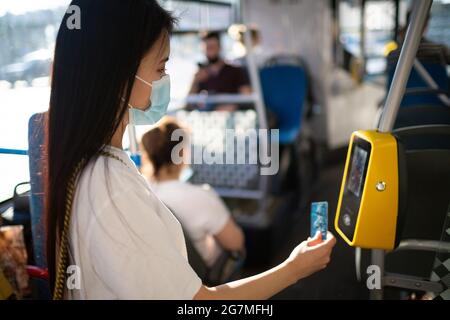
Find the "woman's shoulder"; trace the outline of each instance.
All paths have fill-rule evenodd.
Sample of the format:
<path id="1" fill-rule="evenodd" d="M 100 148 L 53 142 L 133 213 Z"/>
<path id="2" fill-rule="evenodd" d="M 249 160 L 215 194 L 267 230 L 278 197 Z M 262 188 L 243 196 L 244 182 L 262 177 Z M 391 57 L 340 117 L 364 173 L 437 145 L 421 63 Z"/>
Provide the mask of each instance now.
<path id="1" fill-rule="evenodd" d="M 145 179 L 142 177 L 132 161 L 128 157 L 128 161 L 123 155 L 119 159 L 98 155 L 89 161 L 79 177 L 77 189 L 79 193 L 85 193 L 89 194 L 91 198 L 106 199 L 113 197 L 121 197 L 130 192 L 134 192 L 141 195 L 152 196 L 152 193 Z"/>
<path id="2" fill-rule="evenodd" d="M 89 213 L 94 213 L 97 220 L 107 219 L 108 225 L 112 224 L 121 229 L 124 220 L 126 225 L 142 224 L 147 226 L 154 223 L 154 219 L 158 219 L 164 216 L 165 212 L 165 208 L 150 188 L 148 184 L 136 169 L 130 168 L 119 161 L 113 159 L 102 157 L 98 157 L 90 162 L 85 169 L 80 177 L 77 187 L 77 192 L 75 204 L 75 209 L 77 213 L 87 221 L 92 221 Z M 124 217 L 124 219 L 117 220 L 115 224 L 110 220 L 118 216 Z"/>

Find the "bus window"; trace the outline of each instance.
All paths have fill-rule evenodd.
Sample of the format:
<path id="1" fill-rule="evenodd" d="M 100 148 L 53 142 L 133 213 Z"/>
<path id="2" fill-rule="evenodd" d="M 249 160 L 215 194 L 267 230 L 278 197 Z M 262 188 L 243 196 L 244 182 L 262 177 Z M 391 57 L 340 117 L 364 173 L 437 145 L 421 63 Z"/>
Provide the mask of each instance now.
<path id="1" fill-rule="evenodd" d="M 6 154 L 6 149 L 21 150 L 28 150 L 28 120 L 34 113 L 46 111 L 48 107 L 50 90 L 49 85 L 49 76 L 56 35 L 60 22 L 70 0 L 47 0 L 43 1 L 25 0 L 18 1 L 12 0 L 2 0 L 2 5 L 0 9 L 0 32 L 2 40 L 0 46 L 0 100 L 2 104 L 0 111 L 0 175 L 2 179 L 0 186 L 0 202 L 12 197 L 14 186 L 19 183 L 29 180 L 28 167 L 28 158 L 23 155 Z"/>
<path id="2" fill-rule="evenodd" d="M 167 68 L 169 74 L 176 74 L 176 77 L 172 77 L 172 93 L 170 109 L 182 107 L 184 103 L 182 100 L 186 97 L 189 91 L 193 77 L 198 68 L 197 63 L 203 62 L 204 58 L 200 34 L 201 32 L 215 30 L 222 31 L 223 55 L 227 58 L 234 58 L 231 48 L 231 40 L 227 35 L 226 31 L 233 22 L 233 6 L 225 1 L 220 4 L 202 3 L 190 1 L 173 1 L 169 0 L 162 3 L 165 8 L 173 12 L 175 16 L 179 19 L 174 33 L 171 39 L 171 56 Z"/>
<path id="3" fill-rule="evenodd" d="M 215 30 L 228 28 L 232 23 L 234 12 L 233 1 L 224 1 L 213 3 L 202 3 L 198 1 L 178 1 L 168 0 L 166 1 L 160 1 L 163 7 L 172 12 L 175 17 L 179 17 L 177 28 L 177 31 L 181 32 L 204 30 L 214 29 Z"/>
<path id="4" fill-rule="evenodd" d="M 361 19 L 362 15 L 361 11 L 362 9 L 360 4 L 356 5 L 348 2 L 340 2 L 339 9 L 339 40 L 342 51 L 339 60 L 339 64 L 346 69 L 350 71 L 358 63 L 365 69 L 365 73 L 369 75 L 374 75 L 381 74 L 385 71 L 386 65 L 386 61 L 384 52 L 386 44 L 394 39 L 395 19 L 395 5 L 393 1 L 366 1 L 364 13 L 365 18 L 363 28 L 364 28 L 365 38 L 364 47 L 361 43 L 362 32 Z M 401 2 L 400 9 L 406 12 L 405 2 Z M 363 54 L 360 50 L 364 50 Z M 365 66 L 361 65 L 365 63 Z"/>
<path id="5" fill-rule="evenodd" d="M 431 8 L 431 16 L 428 27 L 425 37 L 431 41 L 445 45 L 450 48 L 450 18 L 449 20 L 450 12 L 450 3 L 447 1 L 433 1 L 433 4 Z"/>
<path id="6" fill-rule="evenodd" d="M 338 46 L 337 61 L 340 66 L 350 71 L 356 62 L 362 64 L 361 59 L 363 55 L 361 53 L 362 47 L 364 51 L 365 71 L 366 75 L 379 75 L 385 72 L 387 64 L 385 57 L 389 51 L 393 50 L 394 40 L 398 40 L 398 36 L 395 34 L 396 20 L 398 18 L 397 24 L 399 29 L 397 30 L 400 34 L 406 24 L 406 19 L 407 13 L 411 6 L 411 1 L 403 0 L 399 1 L 398 14 L 396 18 L 396 6 L 394 1 L 373 1 L 369 0 L 365 2 L 364 24 L 365 40 L 364 46 L 361 45 L 361 4 L 357 3 L 344 1 L 340 2 L 338 7 L 339 25 Z M 450 21 L 448 18 L 450 11 L 450 4 L 446 1 L 433 1 L 430 14 L 431 18 L 428 25 L 425 36 L 427 40 L 442 44 L 450 48 Z"/>

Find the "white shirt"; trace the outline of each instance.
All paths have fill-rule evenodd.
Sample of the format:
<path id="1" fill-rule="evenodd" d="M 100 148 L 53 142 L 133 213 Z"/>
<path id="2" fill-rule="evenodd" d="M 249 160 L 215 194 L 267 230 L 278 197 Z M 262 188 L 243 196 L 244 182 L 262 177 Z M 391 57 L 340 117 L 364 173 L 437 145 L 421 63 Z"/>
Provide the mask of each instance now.
<path id="1" fill-rule="evenodd" d="M 117 148 L 107 147 L 106 149 L 121 158 L 125 163 L 103 156 L 91 161 L 83 171 L 78 181 L 72 209 L 70 235 L 71 263 L 78 266 L 81 274 L 80 289 L 68 290 L 66 297 L 74 299 L 192 299 L 201 287 L 201 281 L 188 263 L 185 242 L 180 224 L 172 214 L 151 191 L 148 184 L 125 152 Z"/>
<path id="2" fill-rule="evenodd" d="M 193 244 L 208 266 L 211 266 L 216 260 L 223 250 L 214 238 L 224 227 L 227 222 L 230 218 L 230 213 L 217 194 L 208 185 L 198 186 L 176 180 L 172 180 L 150 185 L 160 200 L 172 210 L 192 240 Z"/>

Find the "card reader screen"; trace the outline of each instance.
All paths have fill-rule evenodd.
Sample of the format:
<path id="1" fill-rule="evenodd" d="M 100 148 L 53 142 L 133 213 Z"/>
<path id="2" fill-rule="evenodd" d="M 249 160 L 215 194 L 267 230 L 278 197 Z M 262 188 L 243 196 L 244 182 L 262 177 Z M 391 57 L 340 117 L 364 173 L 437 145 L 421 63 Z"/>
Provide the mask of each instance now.
<path id="1" fill-rule="evenodd" d="M 361 196 L 360 195 L 363 180 L 364 170 L 366 166 L 368 152 L 360 147 L 355 145 L 355 148 L 351 164 L 349 179 L 347 186 L 348 190 L 353 193 L 357 197 Z"/>
<path id="2" fill-rule="evenodd" d="M 347 171 L 342 201 L 339 216 L 339 227 L 346 235 L 349 239 L 353 239 L 355 226 L 357 221 L 366 178 L 371 151 L 371 146 L 369 142 L 357 137 L 356 137 L 352 144 L 349 167 Z"/>

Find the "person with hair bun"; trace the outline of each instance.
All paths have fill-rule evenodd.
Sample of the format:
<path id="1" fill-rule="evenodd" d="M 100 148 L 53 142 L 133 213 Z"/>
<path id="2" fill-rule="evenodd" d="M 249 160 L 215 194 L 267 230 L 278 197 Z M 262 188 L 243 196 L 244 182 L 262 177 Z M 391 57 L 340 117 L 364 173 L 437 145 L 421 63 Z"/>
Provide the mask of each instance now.
<path id="1" fill-rule="evenodd" d="M 151 183 L 155 193 L 174 213 L 192 240 L 195 247 L 207 265 L 212 266 L 223 250 L 234 251 L 242 251 L 244 247 L 244 237 L 241 228 L 236 224 L 228 210 L 220 198 L 209 185 L 198 186 L 179 180 L 186 165 L 184 163 L 176 164 L 172 161 L 172 151 L 179 142 L 171 139 L 173 133 L 177 130 L 182 130 L 182 137 L 187 137 L 187 130 L 183 129 L 173 118 L 165 117 L 158 125 L 143 135 L 141 144 L 142 152 L 142 172 Z M 183 147 L 180 152 L 187 156 L 187 141 L 182 141 Z"/>

